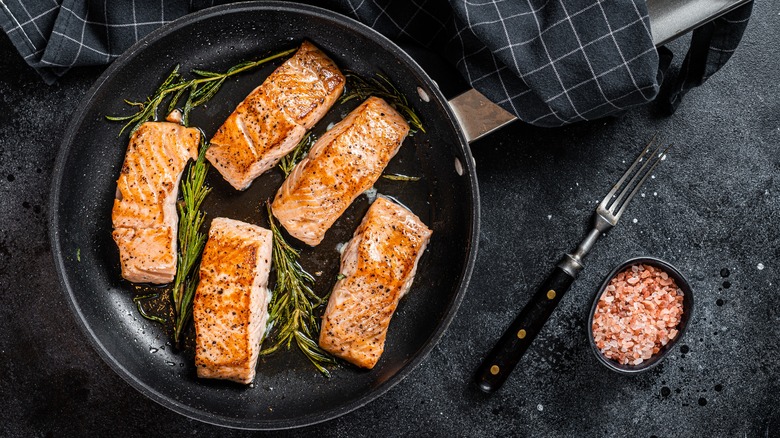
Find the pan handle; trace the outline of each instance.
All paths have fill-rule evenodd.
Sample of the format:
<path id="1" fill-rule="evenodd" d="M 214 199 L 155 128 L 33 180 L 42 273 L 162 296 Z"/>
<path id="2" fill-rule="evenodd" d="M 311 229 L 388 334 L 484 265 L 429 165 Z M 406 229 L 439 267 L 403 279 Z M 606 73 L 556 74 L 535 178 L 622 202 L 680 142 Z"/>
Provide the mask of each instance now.
<path id="1" fill-rule="evenodd" d="M 481 93 L 471 87 L 440 54 L 414 44 L 402 44 L 401 48 L 435 81 L 436 85 L 448 101 L 457 122 L 469 143 L 494 131 L 516 119 L 516 117 L 491 101 Z"/>
<path id="2" fill-rule="evenodd" d="M 466 140 L 470 143 L 496 130 L 517 119 L 514 115 L 510 113 L 491 101 L 475 89 L 471 89 L 449 100 L 449 104 L 454 113 L 458 123 L 465 134 Z"/>

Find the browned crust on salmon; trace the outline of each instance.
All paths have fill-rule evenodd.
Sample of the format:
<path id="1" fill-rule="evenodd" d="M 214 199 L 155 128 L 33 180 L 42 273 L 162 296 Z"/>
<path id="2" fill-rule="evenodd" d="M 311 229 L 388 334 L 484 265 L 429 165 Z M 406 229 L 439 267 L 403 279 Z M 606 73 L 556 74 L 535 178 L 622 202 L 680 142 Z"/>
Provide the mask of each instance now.
<path id="1" fill-rule="evenodd" d="M 360 105 L 319 139 L 306 157 L 296 166 L 278 191 L 272 205 L 273 214 L 292 236 L 311 246 L 319 245 L 327 231 L 357 197 L 371 187 L 381 175 L 388 163 L 397 152 L 409 131 L 409 126 L 401 115 L 381 98 L 371 97 Z"/>
<path id="2" fill-rule="evenodd" d="M 294 55 L 279 67 L 258 87 L 246 97 L 213 136 L 206 157 L 211 163 L 234 188 L 241 190 L 246 189 L 254 179 L 277 164 L 280 159 L 295 147 L 309 129 L 321 119 L 342 93 L 346 80 L 334 62 L 312 44 L 306 40 Z"/>
<path id="3" fill-rule="evenodd" d="M 122 276 L 129 281 L 162 284 L 172 281 L 176 270 L 176 258 L 178 218 L 175 205 L 181 176 L 189 159 L 197 158 L 200 131 L 174 123 L 162 122 L 148 122 L 143 124 L 131 136 L 125 158 L 117 183 L 117 192 L 112 211 L 113 237 L 119 248 Z"/>
<path id="4" fill-rule="evenodd" d="M 198 377 L 225 379 L 248 384 L 255 378 L 255 368 L 268 317 L 268 305 L 270 298 L 267 283 L 271 265 L 272 237 L 271 231 L 251 224 L 224 218 L 216 218 L 212 221 L 199 272 L 200 278 L 193 304 L 193 317 L 196 333 L 196 350 L 195 361 Z"/>
<path id="5" fill-rule="evenodd" d="M 360 367 L 372 369 L 382 355 L 390 321 L 399 301 L 409 290 L 413 281 L 419 261 L 433 232 L 407 209 L 380 196 L 372 205 L 351 240 L 346 246 L 342 256 L 340 272 L 344 277 L 336 282 L 323 316 L 319 344 L 325 350 Z"/>

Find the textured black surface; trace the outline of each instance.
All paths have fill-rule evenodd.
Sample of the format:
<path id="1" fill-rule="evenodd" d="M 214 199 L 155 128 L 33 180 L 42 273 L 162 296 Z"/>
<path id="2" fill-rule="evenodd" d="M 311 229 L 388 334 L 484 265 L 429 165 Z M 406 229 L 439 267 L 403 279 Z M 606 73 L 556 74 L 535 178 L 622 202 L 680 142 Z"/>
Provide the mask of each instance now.
<path id="1" fill-rule="evenodd" d="M 730 63 L 703 87 L 690 93 L 673 118 L 658 118 L 651 107 L 636 110 L 620 118 L 547 131 L 516 124 L 474 144 L 483 208 L 480 252 L 472 283 L 452 326 L 426 361 L 400 384 L 372 404 L 334 421 L 299 431 L 322 436 L 408 435 L 765 436 L 776 436 L 780 430 L 780 306 L 778 260 L 780 253 L 780 74 L 777 70 L 780 12 L 772 2 L 759 2 L 743 43 Z M 49 175 L 68 120 L 100 70 L 78 69 L 53 88 L 45 86 L 1 38 L 0 77 L 0 219 L 0 432 L 1 436 L 144 435 L 201 435 L 242 436 L 244 432 L 221 429 L 181 417 L 142 396 L 114 374 L 87 342 L 69 312 L 54 273 L 46 228 Z M 619 376 L 600 365 L 589 349 L 584 327 L 593 294 L 607 273 L 626 258 L 649 254 L 672 262 L 688 277 L 696 294 L 696 311 L 684 339 L 659 367 L 639 376 Z M 560 256 L 582 237 L 592 208 L 638 150 L 657 131 L 677 145 L 614 230 L 598 243 L 584 270 L 503 390 L 488 398 L 466 385 L 480 359 Z"/>

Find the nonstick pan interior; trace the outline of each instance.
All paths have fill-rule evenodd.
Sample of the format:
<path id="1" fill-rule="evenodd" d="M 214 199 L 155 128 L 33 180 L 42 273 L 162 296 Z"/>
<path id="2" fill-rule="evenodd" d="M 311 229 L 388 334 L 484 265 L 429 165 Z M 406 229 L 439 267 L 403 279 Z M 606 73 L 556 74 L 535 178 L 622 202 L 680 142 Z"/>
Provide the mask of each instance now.
<path id="1" fill-rule="evenodd" d="M 50 229 L 57 270 L 75 316 L 99 354 L 121 377 L 150 398 L 180 413 L 202 421 L 236 428 L 271 429 L 300 426 L 330 419 L 354 409 L 381 395 L 419 363 L 446 329 L 465 291 L 474 261 L 479 212 L 473 159 L 444 99 L 433 83 L 415 63 L 387 40 L 359 23 L 317 8 L 271 1 L 222 6 L 187 16 L 147 36 L 110 67 L 89 92 L 79 113 L 75 115 L 58 157 L 52 189 Z M 382 72 L 409 98 L 428 130 L 408 138 L 385 172 L 422 177 L 418 182 L 403 182 L 380 179 L 375 187 L 379 193 L 392 196 L 415 212 L 434 232 L 428 251 L 422 258 L 412 290 L 400 304 L 390 326 L 384 355 L 373 371 L 362 371 L 347 365 L 332 369 L 330 380 L 319 374 L 298 351 L 277 353 L 259 360 L 255 384 L 248 386 L 196 378 L 192 348 L 174 349 L 168 328 L 142 319 L 131 298 L 147 291 L 121 279 L 117 249 L 111 238 L 111 211 L 118 175 L 128 140 L 127 133 L 118 136 L 121 124 L 106 121 L 105 116 L 129 113 L 122 99 L 141 100 L 152 93 L 177 62 L 184 73 L 196 68 L 219 71 L 244 60 L 258 59 L 269 53 L 295 47 L 308 39 L 332 57 L 340 67 L 365 75 Z M 272 198 L 284 177 L 277 168 L 260 177 L 244 192 L 233 191 L 212 168 L 207 183 L 214 188 L 205 205 L 209 220 L 219 215 L 267 226 L 263 201 Z M 313 249 L 289 238 L 302 252 L 302 266 L 317 277 L 316 292 L 325 295 L 335 282 L 339 260 L 337 245 L 348 240 L 369 206 L 368 196 L 362 194 L 328 233 L 323 243 Z M 274 69 L 280 62 L 229 80 L 211 102 L 193 112 L 190 120 L 210 137 L 235 106 Z M 319 135 L 359 102 L 336 106 L 313 130 Z M 168 300 L 167 289 L 161 289 L 160 306 Z"/>

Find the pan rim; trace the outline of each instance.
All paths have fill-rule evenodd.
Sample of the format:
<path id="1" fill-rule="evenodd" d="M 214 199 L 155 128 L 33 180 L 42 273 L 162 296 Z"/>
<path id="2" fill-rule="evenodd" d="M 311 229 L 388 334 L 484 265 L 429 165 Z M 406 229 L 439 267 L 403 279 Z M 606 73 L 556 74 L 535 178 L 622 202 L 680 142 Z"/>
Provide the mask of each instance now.
<path id="1" fill-rule="evenodd" d="M 313 6 L 276 1 L 254 1 L 216 6 L 184 16 L 153 31 L 133 45 L 106 69 L 88 91 L 78 107 L 77 114 L 70 122 L 56 159 L 50 188 L 48 228 L 54 264 L 60 288 L 67 298 L 67 303 L 77 321 L 78 325 L 103 361 L 130 386 L 158 404 L 186 417 L 217 426 L 248 430 L 278 430 L 304 427 L 324 422 L 339 417 L 364 406 L 380 397 L 406 377 L 425 360 L 453 320 L 467 290 L 476 260 L 480 222 L 480 201 L 474 160 L 462 130 L 457 126 L 452 110 L 434 82 L 416 62 L 393 42 L 373 29 L 351 18 L 329 10 Z M 193 408 L 158 391 L 130 373 L 99 339 L 79 306 L 77 297 L 69 281 L 69 275 L 66 271 L 58 224 L 60 220 L 58 209 L 60 198 L 60 189 L 65 173 L 65 164 L 73 148 L 77 132 L 85 121 L 86 109 L 102 86 L 149 44 L 194 23 L 227 13 L 266 11 L 304 14 L 343 25 L 376 41 L 423 80 L 446 112 L 465 158 L 465 176 L 469 178 L 471 209 L 472 213 L 469 240 L 468 255 L 458 283 L 457 292 L 446 308 L 445 316 L 414 357 L 387 380 L 365 394 L 332 409 L 289 419 L 261 421 L 228 417 Z"/>

